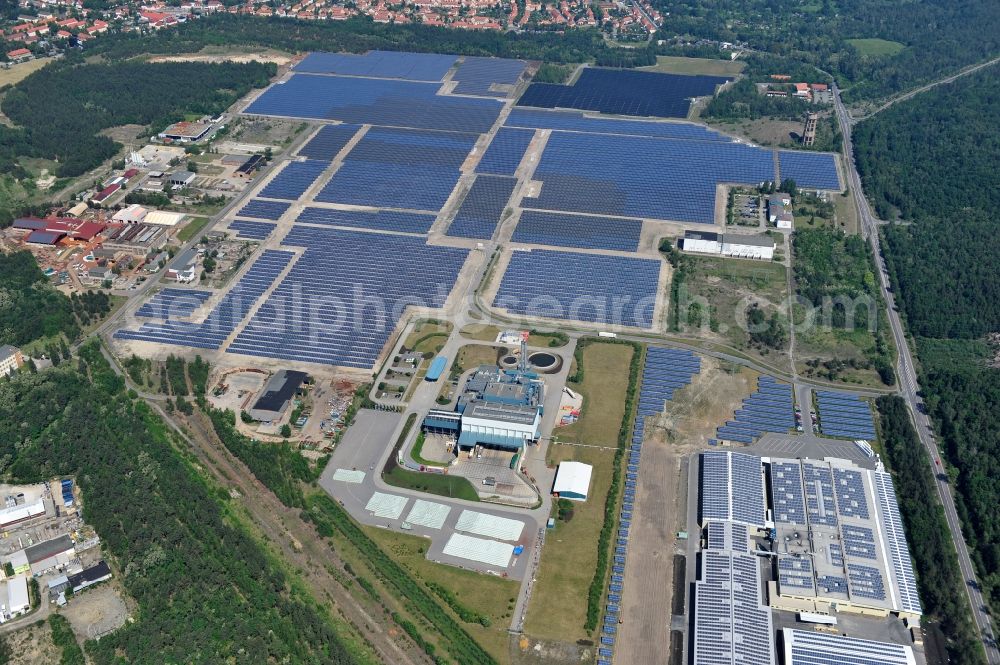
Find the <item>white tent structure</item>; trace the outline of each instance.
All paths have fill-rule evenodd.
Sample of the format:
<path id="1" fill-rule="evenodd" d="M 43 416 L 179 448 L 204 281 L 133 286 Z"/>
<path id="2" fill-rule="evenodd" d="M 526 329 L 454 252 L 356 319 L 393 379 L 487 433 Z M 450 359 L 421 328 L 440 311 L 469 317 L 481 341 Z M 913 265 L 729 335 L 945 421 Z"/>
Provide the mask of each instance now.
<path id="1" fill-rule="evenodd" d="M 562 498 L 579 501 L 587 501 L 592 472 L 592 466 L 584 463 L 569 461 L 563 461 L 559 466 L 553 487 L 553 493 Z"/>

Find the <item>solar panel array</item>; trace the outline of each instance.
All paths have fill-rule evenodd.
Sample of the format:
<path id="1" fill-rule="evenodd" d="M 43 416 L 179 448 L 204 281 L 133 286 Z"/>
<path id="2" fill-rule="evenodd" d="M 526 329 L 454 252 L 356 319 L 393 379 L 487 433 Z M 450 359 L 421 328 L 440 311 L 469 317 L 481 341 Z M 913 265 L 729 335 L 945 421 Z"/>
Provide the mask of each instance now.
<path id="1" fill-rule="evenodd" d="M 441 81 L 450 68 L 454 65 L 457 57 L 453 55 L 373 50 L 363 54 L 316 52 L 310 53 L 293 68 L 298 72 L 335 74 L 366 77 L 404 79 L 418 81 Z"/>
<path id="2" fill-rule="evenodd" d="M 854 394 L 841 392 L 816 390 L 820 430 L 822 434 L 830 436 L 853 439 L 872 440 L 876 437 L 873 417 L 870 405 L 860 397 Z"/>
<path id="3" fill-rule="evenodd" d="M 586 254 L 547 250 L 514 251 L 495 298 L 493 305 L 513 313 L 542 317 L 648 328 L 653 325 L 653 315 L 661 262 L 657 260 Z"/>
<path id="4" fill-rule="evenodd" d="M 452 79 L 459 82 L 451 92 L 455 94 L 500 97 L 507 97 L 508 92 L 495 92 L 490 89 L 493 84 L 512 85 L 516 83 L 524 71 L 527 63 L 520 60 L 467 56 L 459 65 Z"/>
<path id="5" fill-rule="evenodd" d="M 313 160 L 290 162 L 260 191 L 259 196 L 267 198 L 290 200 L 297 200 L 319 177 L 329 165 L 327 161 Z"/>
<path id="6" fill-rule="evenodd" d="M 770 376 L 762 375 L 758 379 L 758 386 L 755 392 L 744 400 L 741 408 L 735 412 L 733 419 L 717 429 L 716 437 L 721 440 L 750 444 L 756 438 L 767 432 L 783 433 L 795 428 L 793 393 L 791 384 L 780 383 Z"/>
<path id="7" fill-rule="evenodd" d="M 217 349 L 247 315 L 261 295 L 267 290 L 295 255 L 290 251 L 265 250 L 244 274 L 242 278 L 224 295 L 202 323 L 192 323 L 168 319 L 162 324 L 143 323 L 138 330 L 119 329 L 114 335 L 116 339 L 146 341 L 206 349 Z"/>
<path id="8" fill-rule="evenodd" d="M 476 173 L 485 173 L 497 175 L 513 176 L 534 136 L 534 130 L 500 127 L 476 168 Z"/>
<path id="9" fill-rule="evenodd" d="M 847 567 L 850 592 L 852 596 L 877 600 L 886 600 L 886 595 L 885 585 L 880 569 L 870 566 L 865 566 L 860 564 L 848 563 Z"/>
<path id="10" fill-rule="evenodd" d="M 889 561 L 895 577 L 899 600 L 899 605 L 903 610 L 916 614 L 922 613 L 914 572 L 892 480 L 890 474 L 883 472 L 875 472 L 873 476 Z"/>
<path id="11" fill-rule="evenodd" d="M 271 86 L 246 108 L 245 114 L 332 120 L 348 123 L 485 133 L 495 122 L 503 105 L 499 100 L 485 98 L 451 97 L 436 94 L 441 84 L 397 80 L 306 74 L 294 74 L 286 81 Z"/>
<path id="12" fill-rule="evenodd" d="M 328 229 L 295 225 L 283 241 L 284 245 L 306 247 L 305 251 L 229 347 L 228 352 L 256 356 L 351 367 L 369 368 L 373 366 L 407 305 L 441 307 L 451 290 L 468 253 L 466 249 L 430 246 L 420 237 Z"/>
<path id="13" fill-rule="evenodd" d="M 305 207 L 295 221 L 299 223 L 328 226 L 336 226 L 408 233 L 426 234 L 435 220 L 435 215 L 387 210 L 371 211 L 343 210 L 315 207 Z"/>
<path id="14" fill-rule="evenodd" d="M 172 317 L 188 317 L 213 294 L 209 291 L 169 288 L 164 288 L 156 294 L 135 312 L 138 317 L 166 319 Z"/>
<path id="15" fill-rule="evenodd" d="M 243 220 L 234 220 L 228 226 L 229 230 L 236 231 L 236 237 L 241 239 L 260 240 L 266 239 L 276 227 L 273 223 L 266 222 Z"/>
<path id="16" fill-rule="evenodd" d="M 515 178 L 487 175 L 478 175 L 465 197 L 447 231 L 448 236 L 481 239 L 491 239 L 502 216 L 517 182 Z"/>
<path id="17" fill-rule="evenodd" d="M 773 155 L 768 150 L 735 143 L 695 141 L 567 132 L 552 132 L 534 176 L 542 185 L 538 198 L 524 198 L 521 207 L 713 224 L 717 185 L 722 182 L 754 185 L 775 179 Z"/>
<path id="18" fill-rule="evenodd" d="M 708 523 L 707 529 L 706 548 L 711 549 L 745 552 L 751 552 L 751 542 L 749 533 L 746 525 L 729 522 L 713 522 Z"/>
<path id="19" fill-rule="evenodd" d="M 771 611 L 763 602 L 758 560 L 756 555 L 706 550 L 702 552 L 702 578 L 695 584 L 695 602 L 693 662 L 699 665 L 772 665 L 775 661 Z"/>
<path id="20" fill-rule="evenodd" d="M 805 498 L 803 492 L 801 466 L 798 462 L 780 462 L 772 461 L 769 472 L 774 518 L 775 523 L 806 525 Z"/>
<path id="21" fill-rule="evenodd" d="M 833 487 L 832 472 L 828 465 L 817 463 L 803 462 L 802 467 L 805 496 L 809 523 L 833 526 L 839 524 Z"/>
<path id="22" fill-rule="evenodd" d="M 597 116 L 588 116 L 578 111 L 559 111 L 516 108 L 511 111 L 505 122 L 506 127 L 514 127 L 557 130 L 590 133 L 598 133 L 708 141 L 732 142 L 733 138 L 700 125 L 691 123 L 630 120 Z"/>
<path id="23" fill-rule="evenodd" d="M 514 242 L 579 248 L 584 249 L 603 249 L 634 252 L 638 249 L 642 228 L 642 221 L 637 219 L 565 214 L 547 211 L 525 210 L 521 215 L 512 238 Z"/>
<path id="24" fill-rule="evenodd" d="M 837 496 L 838 510 L 845 517 L 854 517 L 868 520 L 870 515 L 867 497 L 865 491 L 862 475 L 859 471 L 848 469 L 834 468 L 835 487 Z"/>
<path id="25" fill-rule="evenodd" d="M 875 543 L 875 535 L 872 529 L 864 526 L 843 524 L 841 528 L 842 539 L 845 552 L 848 556 L 873 560 L 877 560 L 877 551 Z"/>
<path id="26" fill-rule="evenodd" d="M 690 382 L 692 376 L 700 371 L 700 359 L 689 351 L 651 346 L 647 347 L 640 388 L 640 397 L 633 428 L 633 433 L 626 470 L 626 478 L 613 564 L 613 572 L 608 595 L 609 602 L 620 603 L 624 569 L 626 561 L 629 531 L 637 488 L 645 421 L 646 417 L 662 411 L 666 401 L 672 398 L 674 390 Z M 613 627 L 617 622 L 617 612 L 605 615 L 605 626 Z M 735 531 L 728 534 L 730 538 L 739 538 L 740 525 L 731 525 Z M 610 659 L 613 654 L 610 644 L 604 657 Z M 745 548 L 749 550 L 748 537 L 743 527 L 742 539 L 748 541 Z"/>
<path id="27" fill-rule="evenodd" d="M 254 199 L 244 205 L 237 214 L 240 217 L 246 217 L 276 221 L 287 211 L 291 204 L 283 201 L 269 201 Z"/>
<path id="28" fill-rule="evenodd" d="M 683 118 L 687 116 L 692 98 L 714 94 L 715 88 L 729 80 L 721 77 L 680 75 L 586 67 L 573 85 L 538 83 L 531 84 L 518 102 L 518 106 L 549 108 L 569 108 L 596 111 L 608 114 L 638 116 L 651 116 Z"/>
<path id="29" fill-rule="evenodd" d="M 794 594 L 806 591 L 810 595 L 815 593 L 812 562 L 808 557 L 778 556 L 778 582 L 782 594 Z"/>
<path id="30" fill-rule="evenodd" d="M 836 156 L 829 153 L 815 153 L 800 151 L 778 151 L 779 167 L 781 180 L 792 179 L 798 188 L 811 189 L 834 190 L 838 191 L 842 189 L 839 178 L 836 163 Z"/>
<path id="31" fill-rule="evenodd" d="M 478 138 L 472 134 L 452 132 L 433 132 L 420 130 L 372 127 L 346 156 L 342 166 L 314 199 L 320 202 L 376 207 L 438 211 L 448 199 L 461 174 L 459 169 Z"/>
<path id="32" fill-rule="evenodd" d="M 788 657 L 785 665 L 843 665 L 847 663 L 854 665 L 912 665 L 916 662 L 911 647 L 892 643 L 876 641 L 806 630 L 783 628 L 784 650 Z"/>
<path id="33" fill-rule="evenodd" d="M 311 159 L 332 161 L 341 150 L 347 145 L 360 129 L 360 125 L 348 124 L 339 124 L 335 125 L 324 125 L 309 142 L 299 149 L 298 154 Z"/>
<path id="34" fill-rule="evenodd" d="M 766 509 L 760 457 L 738 453 L 709 451 L 701 454 L 701 488 L 702 520 L 727 520 L 763 528 Z"/>

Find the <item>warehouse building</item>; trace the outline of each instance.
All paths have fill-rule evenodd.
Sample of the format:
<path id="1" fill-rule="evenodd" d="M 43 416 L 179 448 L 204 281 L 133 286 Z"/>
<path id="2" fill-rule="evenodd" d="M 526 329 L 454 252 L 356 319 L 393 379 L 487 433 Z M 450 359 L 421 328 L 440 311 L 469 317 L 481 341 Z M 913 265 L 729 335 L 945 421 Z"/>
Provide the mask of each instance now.
<path id="1" fill-rule="evenodd" d="M 185 187 L 190 185 L 196 180 L 196 174 L 189 171 L 183 170 L 172 173 L 167 178 L 168 184 L 176 188 Z"/>
<path id="2" fill-rule="evenodd" d="M 917 665 L 912 647 L 896 644 L 817 632 L 784 628 L 782 632 L 783 661 L 785 665 L 843 665 L 847 663 L 876 663 L 880 665 Z"/>
<path id="3" fill-rule="evenodd" d="M 280 420 L 287 409 L 293 397 L 300 393 L 301 386 L 310 380 L 309 375 L 304 372 L 291 370 L 281 370 L 271 377 L 248 414 L 254 419 L 263 422 L 274 422 Z"/>
<path id="4" fill-rule="evenodd" d="M 789 209 L 791 205 L 791 200 L 790 195 L 779 193 L 771 195 L 768 199 L 768 221 L 780 229 L 792 229 L 794 220 L 792 213 Z"/>
<path id="5" fill-rule="evenodd" d="M 772 608 L 829 615 L 836 611 L 882 616 L 896 613 L 904 617 L 917 617 L 922 614 L 915 578 L 892 481 L 888 473 L 860 468 L 847 461 L 829 458 L 822 461 L 773 458 L 767 464 L 772 497 L 773 537 L 778 579 L 769 583 Z"/>
<path id="6" fill-rule="evenodd" d="M 24 550 L 33 575 L 38 576 L 54 568 L 61 567 L 69 564 L 75 556 L 75 547 L 71 538 L 67 534 L 57 538 L 39 543 Z"/>
<path id="7" fill-rule="evenodd" d="M 7 609 L 10 619 L 27 613 L 30 609 L 30 604 L 27 580 L 26 576 L 20 574 L 7 579 L 7 589 L 8 593 L 7 604 Z"/>
<path id="8" fill-rule="evenodd" d="M 736 258 L 763 260 L 772 260 L 774 255 L 775 243 L 773 239 L 766 235 L 734 234 L 730 233 L 722 234 L 688 230 L 685 234 L 679 246 L 685 252 L 719 255 Z"/>
<path id="9" fill-rule="evenodd" d="M 564 461 L 559 464 L 553 486 L 553 492 L 557 497 L 578 501 L 587 501 L 593 468 L 590 464 L 572 461 Z"/>
<path id="10" fill-rule="evenodd" d="M 197 142 L 205 138 L 213 128 L 213 125 L 209 123 L 193 122 L 182 122 L 173 123 L 157 135 L 160 140 L 173 141 L 181 143 L 192 143 Z"/>
<path id="11" fill-rule="evenodd" d="M 139 204 L 132 204 L 118 211 L 113 215 L 112 220 L 119 223 L 132 224 L 136 224 L 142 222 L 145 218 L 149 211 Z"/>
<path id="12" fill-rule="evenodd" d="M 88 587 L 111 578 L 112 574 L 110 568 L 106 562 L 102 560 L 97 564 L 78 573 L 69 576 L 67 581 L 74 594 L 79 592 Z"/>

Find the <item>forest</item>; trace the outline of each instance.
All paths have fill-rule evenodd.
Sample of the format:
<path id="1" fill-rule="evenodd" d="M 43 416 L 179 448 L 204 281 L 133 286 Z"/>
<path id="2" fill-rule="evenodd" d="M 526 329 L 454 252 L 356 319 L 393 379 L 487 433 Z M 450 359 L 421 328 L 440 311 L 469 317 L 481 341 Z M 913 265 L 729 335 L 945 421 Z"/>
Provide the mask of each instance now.
<path id="1" fill-rule="evenodd" d="M 80 326 L 89 324 L 107 314 L 111 308 L 110 298 L 105 293 L 89 291 L 68 299 L 50 285 L 46 276 L 42 273 L 30 252 L 20 251 L 9 253 L 0 253 L 0 340 L 20 347 L 39 339 L 62 336 L 71 341 L 77 338 L 81 330 Z"/>
<path id="2" fill-rule="evenodd" d="M 1000 607 L 1000 516 L 995 508 L 1000 501 L 1000 427 L 995 416 L 1000 410 L 1000 373 L 975 354 L 950 354 L 949 361 L 941 363 L 939 350 L 964 347 L 1000 330 L 1000 244 L 995 242 L 1000 226 L 996 213 L 1000 197 L 1000 181 L 997 170 L 1000 141 L 988 125 L 1000 119 L 995 88 L 997 66 L 921 94 L 861 123 L 855 136 L 857 159 L 862 168 L 866 190 L 883 212 L 898 210 L 908 221 L 884 228 L 884 251 L 900 308 L 911 334 L 919 338 L 918 353 L 922 366 L 920 381 L 926 406 L 935 423 L 944 459 L 948 465 L 965 534 L 985 595 L 994 609 Z M 995 346 L 986 355 L 996 355 Z"/>
<path id="3" fill-rule="evenodd" d="M 878 99 L 904 91 L 1000 53 L 1000 5 L 994 0 L 915 0 L 909 3 L 890 0 L 823 0 L 807 3 L 795 0 L 656 0 L 653 5 L 670 13 L 670 29 L 677 34 L 729 42 L 746 42 L 756 51 L 815 66 L 836 76 L 849 101 Z M 870 53 L 847 40 L 877 38 L 897 43 L 889 53 Z"/>
<path id="4" fill-rule="evenodd" d="M 95 528 L 121 576 L 125 590 L 137 603 L 136 621 L 96 642 L 87 642 L 86 649 L 93 663 L 215 663 L 219 662 L 354 663 L 356 658 L 345 649 L 329 617 L 296 589 L 255 540 L 226 513 L 227 493 L 212 489 L 175 450 L 173 436 L 143 402 L 129 398 L 122 382 L 103 358 L 95 341 L 81 348 L 77 368 L 67 364 L 35 374 L 20 374 L 0 384 L 0 450 L 4 472 L 12 479 L 34 483 L 57 475 L 75 475 L 83 493 L 85 518 Z"/>
<path id="5" fill-rule="evenodd" d="M 189 114 L 218 114 L 255 87 L 265 87 L 275 72 L 274 64 L 250 63 L 163 63 L 123 62 L 111 64 L 82 64 L 77 55 L 48 66 L 29 76 L 7 92 L 0 108 L 16 126 L 0 125 L 0 171 L 12 168 L 20 157 L 37 157 L 59 161 L 58 176 L 81 175 L 113 156 L 121 147 L 110 138 L 101 134 L 101 130 L 128 124 L 164 126 Z"/>
<path id="6" fill-rule="evenodd" d="M 951 662 L 957 665 L 978 665 L 985 662 L 985 654 L 980 646 L 967 609 L 962 577 L 942 507 L 937 501 L 926 501 L 925 497 L 934 495 L 934 480 L 930 467 L 930 460 L 913 427 L 905 402 L 899 396 L 883 396 L 877 400 L 882 437 L 906 529 L 907 537 L 916 569 L 919 592 L 925 613 L 931 617 L 947 639 L 946 646 Z"/>

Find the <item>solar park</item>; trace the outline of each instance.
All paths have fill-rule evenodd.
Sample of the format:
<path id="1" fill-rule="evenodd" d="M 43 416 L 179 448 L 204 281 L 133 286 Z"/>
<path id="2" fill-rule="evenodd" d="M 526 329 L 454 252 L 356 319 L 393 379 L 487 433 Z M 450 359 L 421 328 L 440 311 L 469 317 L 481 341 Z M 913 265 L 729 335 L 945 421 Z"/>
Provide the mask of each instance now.
<path id="1" fill-rule="evenodd" d="M 404 301 L 436 308 L 447 300 L 474 241 L 492 241 L 507 209 L 513 208 L 513 244 L 534 246 L 531 251 L 512 251 L 503 273 L 496 275 L 494 306 L 513 314 L 652 329 L 662 263 L 660 255 L 638 253 L 643 225 L 657 222 L 710 223 L 714 220 L 717 186 L 778 180 L 785 168 L 817 186 L 841 187 L 833 155 L 760 149 L 694 123 L 643 119 L 634 116 L 684 117 L 691 97 L 710 94 L 721 81 L 710 78 L 587 68 L 575 84 L 550 93 L 534 86 L 518 102 L 512 97 L 528 66 L 519 60 L 373 51 L 363 55 L 312 53 L 245 107 L 244 114 L 320 121 L 293 158 L 278 162 L 235 212 L 227 227 L 238 238 L 262 243 L 261 265 L 273 266 L 271 282 L 244 289 L 242 279 L 258 277 L 252 265 L 231 290 L 260 300 L 234 308 L 228 293 L 212 293 L 206 302 L 216 309 L 203 321 L 190 321 L 191 313 L 136 323 L 115 333 L 118 339 L 212 348 L 245 355 L 360 368 L 374 365 L 401 316 Z M 337 303 L 318 314 L 282 310 L 298 293 L 305 300 Z M 350 301 L 352 295 L 396 298 L 377 316 Z M 268 333 L 280 311 L 285 320 L 280 333 Z M 583 112 L 579 109 L 615 112 L 617 117 Z M 222 322 L 218 331 L 204 336 L 201 331 Z M 511 195 L 528 182 L 524 197 Z M 575 106 L 577 110 L 554 110 L 546 107 Z M 352 324 L 335 331 L 344 319 Z"/>

